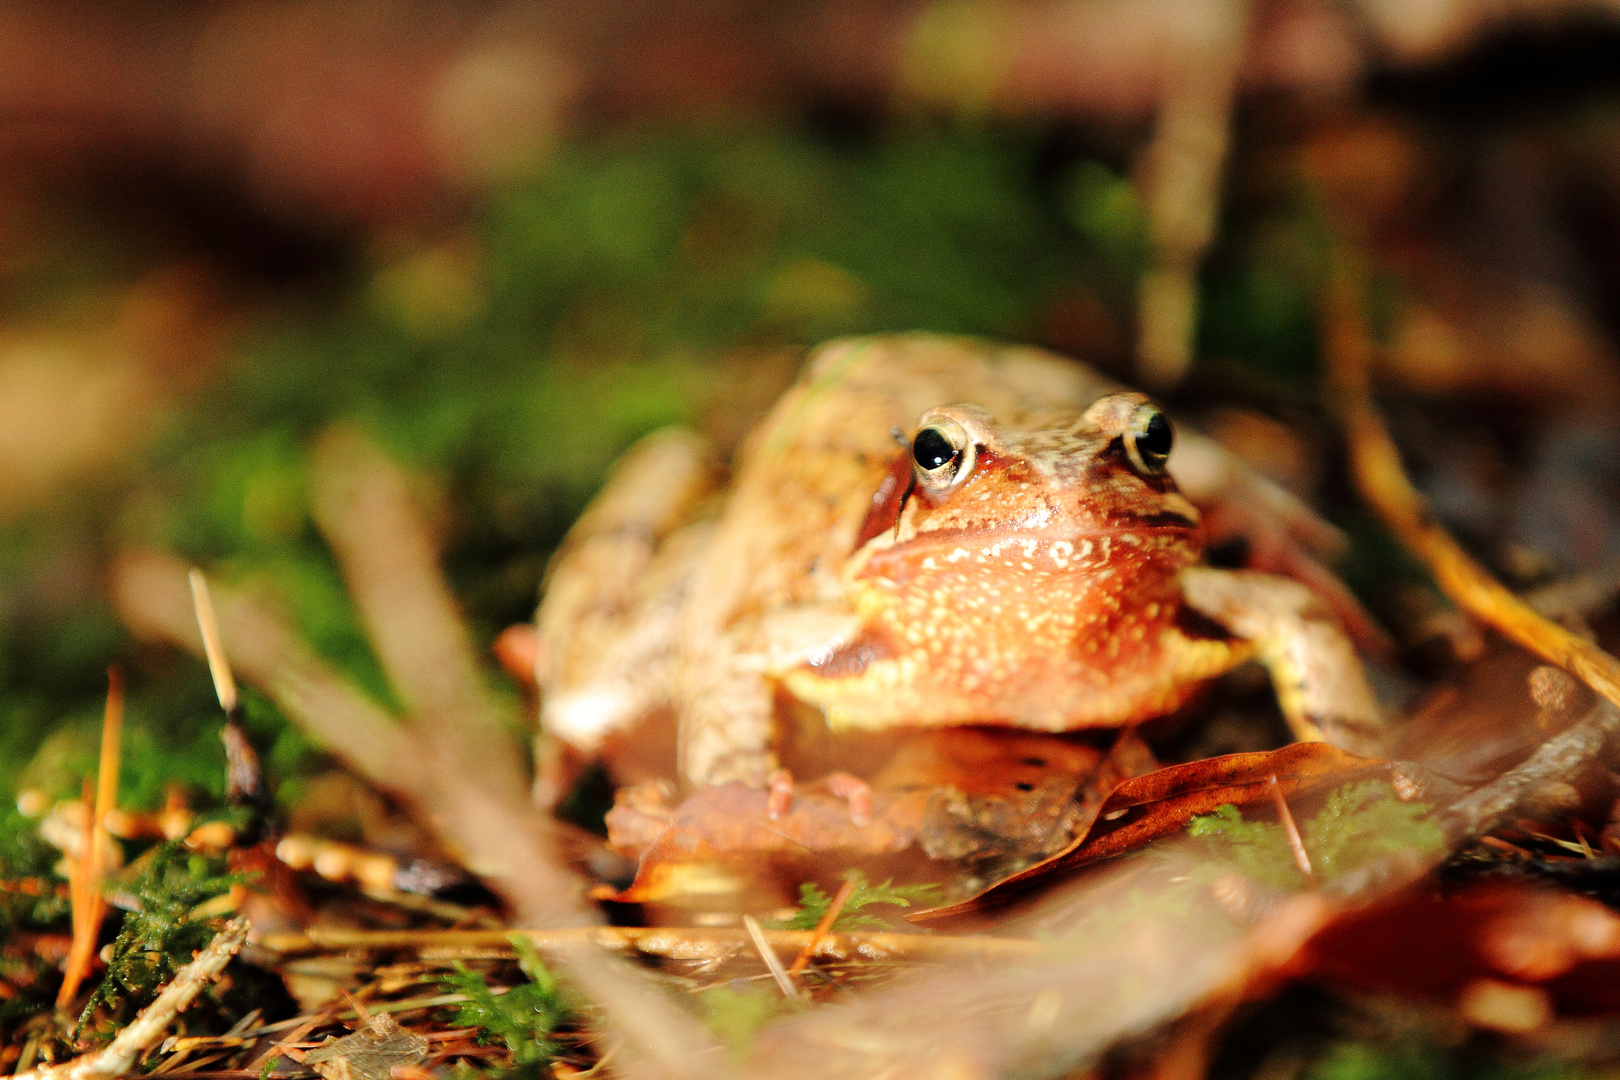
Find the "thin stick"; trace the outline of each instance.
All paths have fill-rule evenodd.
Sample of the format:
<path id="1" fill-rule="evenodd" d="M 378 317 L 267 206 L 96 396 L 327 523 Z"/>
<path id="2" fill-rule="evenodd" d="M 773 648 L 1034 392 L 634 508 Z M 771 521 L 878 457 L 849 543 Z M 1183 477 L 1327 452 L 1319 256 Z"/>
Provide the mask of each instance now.
<path id="1" fill-rule="evenodd" d="M 1275 775 L 1269 781 L 1270 792 L 1277 809 L 1282 826 L 1297 865 L 1304 877 L 1310 880 L 1313 876 L 1313 869 L 1295 820 Z"/>
<path id="2" fill-rule="evenodd" d="M 673 960 L 711 960 L 732 955 L 752 942 L 752 936 L 733 928 L 606 927 L 598 926 L 541 930 L 443 930 L 368 931 L 318 927 L 304 933 L 266 933 L 255 940 L 258 947 L 285 954 L 401 949 L 419 952 L 510 950 L 512 936 L 519 933 L 542 951 L 572 949 L 586 944 L 613 950 L 629 950 Z M 1027 939 L 891 932 L 827 933 L 814 948 L 814 958 L 838 961 L 854 958 L 932 960 L 969 959 L 1028 959 L 1045 955 L 1046 945 Z M 776 951 L 797 953 L 814 939 L 814 931 L 761 929 L 761 935 Z"/>
<path id="3" fill-rule="evenodd" d="M 91 850 L 91 864 L 93 871 L 98 877 L 104 872 L 101 853 L 107 837 L 104 819 L 116 807 L 121 755 L 121 733 L 124 714 L 124 680 L 121 668 L 115 665 L 108 668 L 109 687 L 105 705 L 95 807 L 94 827 L 98 830 L 101 843 Z"/>
<path id="4" fill-rule="evenodd" d="M 770 944 L 766 939 L 758 922 L 752 915 L 744 915 L 742 920 L 748 934 L 771 975 L 786 998 L 795 999 L 799 998 L 799 992 Z"/>
<path id="5" fill-rule="evenodd" d="M 1454 848 L 1478 838 L 1504 821 L 1520 805 L 1533 798 L 1545 784 L 1573 780 L 1601 751 L 1605 743 L 1620 730 L 1620 709 L 1601 701 L 1587 716 L 1564 732 L 1546 741 L 1526 760 L 1496 780 L 1463 797 L 1433 817 Z"/>
<path id="6" fill-rule="evenodd" d="M 232 669 L 225 651 L 206 577 L 199 569 L 191 568 L 188 573 L 194 612 L 203 643 L 205 655 L 225 719 L 221 735 L 227 754 L 227 789 L 231 803 L 256 805 L 262 810 L 268 808 L 267 794 L 257 753 L 241 724 L 240 697 Z"/>
<path id="7" fill-rule="evenodd" d="M 1138 294 L 1137 376 L 1149 388 L 1175 385 L 1192 362 L 1197 321 L 1198 270 L 1217 226 L 1221 184 L 1231 135 L 1234 94 L 1248 36 L 1249 6 L 1248 0 L 1232 0 L 1220 5 L 1206 5 L 1212 17 L 1197 30 L 1171 35 L 1166 44 L 1170 55 L 1153 137 L 1144 154 L 1142 196 L 1153 256 L 1141 279 Z"/>
<path id="8" fill-rule="evenodd" d="M 86 930 L 94 890 L 87 887 L 90 868 L 90 852 L 94 844 L 93 799 L 91 784 L 87 776 L 81 783 L 81 804 L 92 808 L 82 827 L 78 853 L 64 851 L 69 887 L 71 934 L 70 950 L 64 965 L 64 979 L 57 996 L 57 1008 L 65 1008 L 75 995 L 89 966 L 90 948 L 95 938 Z"/>
<path id="9" fill-rule="evenodd" d="M 1446 595 L 1460 607 L 1540 657 L 1571 672 L 1607 700 L 1620 706 L 1620 660 L 1540 614 L 1491 576 L 1447 532 L 1405 474 L 1397 447 L 1371 400 L 1369 373 L 1372 350 L 1363 310 L 1365 292 L 1358 268 L 1341 254 L 1324 295 L 1324 354 L 1332 391 L 1326 396 L 1335 403 L 1348 438 L 1353 476 L 1363 496 L 1400 540 L 1422 558 Z"/>
<path id="10" fill-rule="evenodd" d="M 73 938 L 57 1000 L 58 1008 L 64 1008 L 72 1001 L 89 969 L 106 906 L 101 891 L 101 884 L 106 872 L 104 854 L 111 842 L 105 819 L 116 807 L 118 783 L 121 761 L 121 734 L 124 711 L 124 682 L 121 669 L 115 665 L 108 669 L 109 686 L 105 705 L 97 783 L 87 835 L 87 850 L 83 853 L 81 870 L 73 897 Z"/>
<path id="11" fill-rule="evenodd" d="M 193 603 L 207 661 L 221 708 L 229 715 L 234 714 L 239 704 L 239 695 L 234 676 L 225 653 L 206 577 L 199 569 L 193 568 L 188 573 Z"/>
<path id="12" fill-rule="evenodd" d="M 805 945 L 788 969 L 789 977 L 796 977 L 803 971 L 814 955 L 817 948 L 830 930 L 852 894 L 856 886 L 856 879 L 852 876 L 845 879 Z"/>
<path id="13" fill-rule="evenodd" d="M 193 961 L 181 968 L 153 1002 L 144 1009 L 103 1049 L 65 1062 L 16 1074 L 16 1080 L 110 1080 L 130 1072 L 139 1056 L 157 1042 L 177 1015 L 184 1010 L 240 949 L 251 926 L 244 917 L 229 923 Z"/>

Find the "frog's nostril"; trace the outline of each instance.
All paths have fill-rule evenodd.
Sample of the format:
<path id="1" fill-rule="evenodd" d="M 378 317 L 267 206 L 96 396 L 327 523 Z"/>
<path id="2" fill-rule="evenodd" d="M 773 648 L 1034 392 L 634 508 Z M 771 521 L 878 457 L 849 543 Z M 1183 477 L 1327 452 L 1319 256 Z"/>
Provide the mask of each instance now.
<path id="1" fill-rule="evenodd" d="M 1028 756 L 1020 759 L 1020 763 L 1025 766 L 1038 768 L 1047 766 L 1046 759 L 1036 756 Z"/>
<path id="2" fill-rule="evenodd" d="M 1035 790 L 1035 785 L 1025 782 L 1018 782 L 1014 784 L 1015 789 L 1021 792 L 1027 793 Z"/>

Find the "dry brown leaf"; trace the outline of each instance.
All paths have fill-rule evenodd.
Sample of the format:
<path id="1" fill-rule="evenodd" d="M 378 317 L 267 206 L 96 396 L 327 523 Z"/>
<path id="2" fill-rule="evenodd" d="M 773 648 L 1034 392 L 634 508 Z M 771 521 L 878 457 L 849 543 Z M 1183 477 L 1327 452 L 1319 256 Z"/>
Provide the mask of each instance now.
<path id="1" fill-rule="evenodd" d="M 303 1063 L 328 1080 L 390 1080 L 393 1068 L 414 1066 L 426 1058 L 430 1044 L 424 1036 L 400 1028 L 390 1015 L 383 1013 L 375 1016 L 355 1032 L 342 1037 L 329 1039 L 305 1055 Z"/>
<path id="2" fill-rule="evenodd" d="M 667 788 L 654 783 L 621 790 L 608 820 L 610 842 L 621 851 L 642 858 L 636 881 L 615 900 L 666 901 L 694 892 L 713 893 L 725 878 L 737 891 L 774 873 L 781 860 L 833 853 L 846 858 L 889 856 L 917 845 L 930 857 L 1020 866 L 1053 853 L 1089 825 L 1102 799 L 1121 777 L 1149 769 L 1156 763 L 1133 733 L 1122 736 L 1113 758 L 1134 763 L 1132 768 L 1104 767 L 1103 751 L 1087 742 L 1055 735 L 970 728 L 917 733 L 874 779 L 872 822 L 857 826 L 847 801 L 831 792 L 827 782 L 800 787 L 787 812 L 770 819 L 767 793 L 738 784 L 702 788 L 674 807 Z"/>
<path id="3" fill-rule="evenodd" d="M 1310 971 L 1342 984 L 1412 998 L 1447 1001 L 1463 997 L 1483 979 L 1512 986 L 1543 986 L 1562 1015 L 1611 1015 L 1620 1011 L 1620 982 L 1620 917 L 1602 903 L 1545 888 L 1520 885 L 1484 884 L 1450 895 L 1420 894 L 1331 924 L 1312 942 Z"/>
<path id="4" fill-rule="evenodd" d="M 1276 789 L 1286 797 L 1388 766 L 1388 762 L 1361 757 L 1321 742 L 1301 742 L 1268 752 L 1227 755 L 1164 768 L 1120 781 L 1099 807 L 1093 827 L 1065 850 L 998 883 L 962 903 L 908 915 L 910 921 L 927 922 L 965 914 L 1005 902 L 1054 877 L 1091 863 L 1128 852 L 1159 838 L 1181 832 L 1192 818 L 1227 804 L 1239 806 L 1272 801 Z"/>

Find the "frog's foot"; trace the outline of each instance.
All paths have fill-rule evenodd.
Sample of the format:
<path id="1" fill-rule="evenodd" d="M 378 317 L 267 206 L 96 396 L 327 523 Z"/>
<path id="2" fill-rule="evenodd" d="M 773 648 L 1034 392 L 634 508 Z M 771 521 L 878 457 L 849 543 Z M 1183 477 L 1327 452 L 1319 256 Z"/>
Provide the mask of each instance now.
<path id="1" fill-rule="evenodd" d="M 1319 597 L 1296 580 L 1253 572 L 1194 567 L 1182 572 L 1181 582 L 1186 603 L 1237 636 L 1252 642 L 1271 676 L 1284 715 L 1297 740 L 1324 741 L 1355 753 L 1381 757 L 1384 742 L 1382 717 L 1355 650 Z"/>
<path id="2" fill-rule="evenodd" d="M 864 827 L 873 821 L 873 791 L 867 782 L 841 770 L 826 775 L 822 782 L 831 794 L 847 802 L 851 823 L 858 827 Z M 779 768 L 771 773 L 767 785 L 767 813 L 771 820 L 779 819 L 791 810 L 795 786 L 790 770 Z"/>
<path id="3" fill-rule="evenodd" d="M 1285 520 L 1256 507 L 1227 502 L 1204 513 L 1203 522 L 1207 543 L 1213 546 L 1231 540 L 1240 540 L 1246 547 L 1242 560 L 1246 569 L 1283 576 L 1303 584 L 1323 602 L 1358 648 L 1370 655 L 1382 657 L 1391 654 L 1393 647 L 1390 637 L 1337 576 L 1313 552 L 1327 554 L 1343 544 L 1335 529 L 1331 537 L 1341 543 L 1332 545 L 1321 542 L 1325 537 L 1295 529 L 1300 519 Z"/>
<path id="4" fill-rule="evenodd" d="M 1302 582 L 1326 604 L 1357 646 L 1368 655 L 1387 656 L 1394 648 L 1387 634 L 1322 560 L 1332 561 L 1348 547 L 1344 535 L 1293 494 L 1260 475 L 1215 441 L 1191 431 L 1180 436 L 1169 469 L 1186 495 L 1200 508 L 1206 545 L 1213 546 L 1240 539 L 1247 549 L 1243 560 L 1245 568 L 1280 575 Z"/>

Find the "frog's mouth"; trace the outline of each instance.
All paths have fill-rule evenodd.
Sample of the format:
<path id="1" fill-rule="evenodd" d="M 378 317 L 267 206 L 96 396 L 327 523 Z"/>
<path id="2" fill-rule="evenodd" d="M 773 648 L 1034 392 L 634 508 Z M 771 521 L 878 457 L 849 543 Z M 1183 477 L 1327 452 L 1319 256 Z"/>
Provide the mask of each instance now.
<path id="1" fill-rule="evenodd" d="M 1059 572 L 1099 571 L 1117 566 L 1122 560 L 1146 561 L 1167 556 L 1180 562 L 1190 555 L 1197 524 L 1178 514 L 1161 513 L 1133 524 L 1088 531 L 974 530 L 942 530 L 869 547 L 856 570 L 857 576 L 890 576 L 905 569 L 929 571 L 988 569 Z"/>

